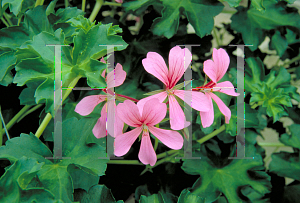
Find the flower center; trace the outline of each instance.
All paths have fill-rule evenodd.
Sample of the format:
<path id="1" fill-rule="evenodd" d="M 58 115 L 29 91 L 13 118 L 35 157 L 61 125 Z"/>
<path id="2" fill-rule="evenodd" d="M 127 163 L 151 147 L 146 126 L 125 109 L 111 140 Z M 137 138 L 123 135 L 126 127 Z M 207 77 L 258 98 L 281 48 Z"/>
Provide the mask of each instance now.
<path id="1" fill-rule="evenodd" d="M 112 95 L 108 93 L 107 96 L 107 101 L 110 101 L 115 99 L 115 95 Z"/>
<path id="2" fill-rule="evenodd" d="M 145 124 L 143 124 L 143 136 L 149 135 L 148 134 L 149 130 L 147 125 Z"/>
<path id="3" fill-rule="evenodd" d="M 174 92 L 174 90 L 172 89 L 166 89 L 166 91 L 168 95 L 168 96 L 173 94 Z"/>

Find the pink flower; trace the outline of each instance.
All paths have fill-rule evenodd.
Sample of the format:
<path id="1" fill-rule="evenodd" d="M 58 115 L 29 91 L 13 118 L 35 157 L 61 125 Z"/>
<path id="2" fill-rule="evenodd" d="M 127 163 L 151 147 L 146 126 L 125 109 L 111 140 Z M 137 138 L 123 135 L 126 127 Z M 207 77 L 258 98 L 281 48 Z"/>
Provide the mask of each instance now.
<path id="1" fill-rule="evenodd" d="M 118 63 L 113 71 L 108 74 L 106 78 L 107 86 L 107 95 L 94 95 L 88 96 L 82 99 L 77 105 L 74 111 L 80 114 L 80 115 L 85 116 L 91 113 L 98 104 L 104 101 L 106 101 L 101 111 L 101 116 L 98 120 L 93 129 L 93 133 L 96 138 L 106 137 L 106 122 L 108 119 L 108 126 L 107 130 L 110 135 L 115 135 L 122 133 L 123 128 L 124 124 L 119 118 L 115 112 L 115 116 L 113 113 L 116 108 L 115 99 L 115 95 L 108 89 L 110 88 L 120 86 L 124 81 L 126 77 L 126 73 L 123 69 L 121 64 Z M 105 78 L 105 69 L 101 75 Z M 102 58 L 100 62 L 105 62 Z M 108 111 L 108 116 L 106 115 Z"/>
<path id="2" fill-rule="evenodd" d="M 174 87 L 183 75 L 185 71 L 188 67 L 191 61 L 192 57 L 190 52 L 187 48 L 181 49 L 178 45 L 170 50 L 169 57 L 169 71 L 163 59 L 158 53 L 152 52 L 147 53 L 147 58 L 142 60 L 143 65 L 146 71 L 154 76 L 164 83 L 166 88 L 164 92 L 159 93 L 140 100 L 140 105 L 144 105 L 146 101 L 147 101 L 153 98 L 158 98 L 161 103 L 168 97 L 169 103 L 170 123 L 172 130 L 179 130 L 184 128 L 190 125 L 190 122 L 187 122 L 183 111 L 177 101 L 175 95 L 189 104 L 192 99 L 192 103 L 191 107 L 198 111 L 209 111 L 210 106 L 209 102 L 207 98 L 203 93 L 199 92 L 192 91 L 176 90 Z"/>
<path id="3" fill-rule="evenodd" d="M 116 156 L 122 156 L 127 153 L 132 145 L 141 133 L 142 132 L 142 137 L 140 149 L 138 157 L 143 164 L 150 164 L 151 166 L 155 165 L 157 159 L 156 154 L 151 143 L 149 131 L 155 136 L 164 144 L 170 148 L 177 150 L 182 148 L 183 144 L 183 139 L 181 135 L 176 131 L 160 129 L 153 126 L 161 122 L 165 118 L 166 114 L 167 108 L 165 103 L 160 103 L 158 99 L 154 98 L 145 103 L 142 107 L 140 103 L 134 104 L 134 102 L 127 100 L 117 106 L 117 112 L 119 117 L 127 124 L 133 127 L 137 127 L 135 129 L 130 131 L 123 134 L 117 135 L 115 139 L 115 147 L 114 152 Z"/>
<path id="4" fill-rule="evenodd" d="M 216 102 L 221 112 L 225 117 L 225 121 L 228 125 L 231 115 L 231 111 L 223 102 L 219 97 L 212 93 L 212 91 L 216 91 L 224 93 L 228 95 L 235 96 L 239 96 L 239 93 L 235 93 L 234 87 L 232 83 L 228 81 L 217 83 L 224 75 L 228 68 L 230 61 L 229 57 L 225 50 L 221 48 L 217 50 L 214 47 L 213 52 L 213 60 L 206 60 L 204 63 L 204 73 L 212 80 L 202 88 L 213 88 L 211 89 L 204 90 L 207 98 L 209 99 L 211 108 L 208 112 L 200 112 L 201 120 L 202 124 L 204 128 L 209 127 L 213 123 L 214 119 L 214 111 L 212 102 L 212 98 Z"/>
<path id="5" fill-rule="evenodd" d="M 123 3 L 123 0 L 115 0 L 115 2 L 119 3 Z"/>

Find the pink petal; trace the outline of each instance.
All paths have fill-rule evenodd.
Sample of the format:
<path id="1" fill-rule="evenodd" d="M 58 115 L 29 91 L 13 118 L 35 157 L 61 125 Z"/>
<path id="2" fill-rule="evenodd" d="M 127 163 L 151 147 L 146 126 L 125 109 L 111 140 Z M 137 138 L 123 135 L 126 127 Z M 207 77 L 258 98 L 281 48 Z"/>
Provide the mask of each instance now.
<path id="1" fill-rule="evenodd" d="M 140 114 L 142 115 L 143 109 L 146 102 L 154 98 L 157 98 L 161 104 L 166 98 L 167 97 L 167 93 L 166 92 L 162 92 L 154 95 L 152 95 L 148 97 L 144 98 L 137 102 L 137 105 L 139 109 Z"/>
<path id="2" fill-rule="evenodd" d="M 123 3 L 123 0 L 115 0 L 115 2 L 119 3 Z"/>
<path id="3" fill-rule="evenodd" d="M 115 137 L 120 134 L 122 134 L 122 131 L 124 126 L 124 122 L 117 116 L 116 109 L 116 105 L 114 100 L 111 100 L 107 102 L 107 108 L 108 112 L 107 121 L 107 130 L 109 134 L 113 137 Z"/>
<path id="4" fill-rule="evenodd" d="M 177 132 L 176 131 L 168 130 L 157 128 L 153 126 L 149 126 L 149 131 L 156 137 L 164 144 L 168 147 L 172 149 L 173 149 L 177 150 L 182 148 L 183 144 L 183 139 L 181 135 Z"/>
<path id="5" fill-rule="evenodd" d="M 140 127 L 135 128 L 135 129 L 120 135 L 116 136 L 114 143 L 114 154 L 117 156 L 122 156 L 127 153 L 134 142 L 138 137 L 142 131 L 142 129 L 144 128 Z"/>
<path id="6" fill-rule="evenodd" d="M 194 109 L 198 111 L 205 111 L 205 112 L 209 111 L 210 106 L 208 98 L 203 94 L 204 93 L 194 91 L 178 90 L 174 90 L 174 94 L 184 101 L 190 106 Z M 191 102 L 192 100 L 192 104 Z M 191 104 L 193 105 L 190 105 Z"/>
<path id="7" fill-rule="evenodd" d="M 80 115 L 85 116 L 91 113 L 98 104 L 104 101 L 105 101 L 106 95 L 92 95 L 84 98 L 76 105 L 75 112 L 79 113 Z"/>
<path id="8" fill-rule="evenodd" d="M 112 70 L 109 74 L 108 72 L 107 79 L 107 88 L 110 88 L 120 86 L 124 81 L 126 77 L 126 73 L 123 69 L 121 64 L 118 63 L 115 68 L 113 72 Z"/>
<path id="9" fill-rule="evenodd" d="M 146 71 L 154 76 L 164 83 L 167 87 L 169 83 L 168 78 L 168 69 L 162 56 L 155 52 L 148 52 L 147 56 L 148 57 L 144 59 L 143 58 L 142 63 Z"/>
<path id="10" fill-rule="evenodd" d="M 105 63 L 107 62 L 105 61 L 103 56 L 100 60 L 100 62 Z"/>
<path id="11" fill-rule="evenodd" d="M 232 83 L 228 81 L 224 81 L 226 82 L 217 83 L 213 88 L 213 91 L 216 91 L 224 93 L 228 95 L 235 96 L 239 96 L 240 94 L 235 92 L 235 91 L 234 87 Z M 227 88 L 229 89 L 224 89 Z"/>
<path id="12" fill-rule="evenodd" d="M 212 93 L 210 93 L 210 95 L 217 104 L 221 112 L 225 117 L 225 123 L 227 123 L 228 125 L 231 116 L 231 112 L 230 110 L 219 97 Z"/>
<path id="13" fill-rule="evenodd" d="M 102 77 L 105 78 L 106 69 L 104 69 L 101 74 Z"/>
<path id="14" fill-rule="evenodd" d="M 217 78 L 215 79 L 218 81 L 223 77 L 227 70 L 229 66 L 230 60 L 230 59 L 227 53 L 224 49 L 221 48 L 217 50 L 217 49 L 214 48 L 213 51 L 213 58 L 215 65 L 215 70 Z"/>
<path id="15" fill-rule="evenodd" d="M 124 103 L 122 103 L 118 104 L 117 109 L 117 114 L 119 118 L 127 124 L 134 127 L 138 127 L 142 125 L 140 112 L 139 111 L 137 105 L 133 102 L 129 100 L 125 100 Z"/>
<path id="16" fill-rule="evenodd" d="M 186 48 L 182 49 L 178 46 L 176 46 L 172 48 L 169 53 L 169 73 L 168 77 L 170 82 L 169 87 L 170 88 L 174 87 L 183 75 L 185 71 L 188 67 L 191 62 L 192 58 L 191 52 Z"/>
<path id="17" fill-rule="evenodd" d="M 142 120 L 144 124 L 149 125 L 155 125 L 162 121 L 165 118 L 167 110 L 167 107 L 165 103 L 161 103 L 157 98 L 153 98 L 145 103 L 142 114 Z"/>
<path id="18" fill-rule="evenodd" d="M 200 116 L 202 125 L 204 128 L 208 127 L 212 125 L 214 120 L 214 110 L 212 100 L 210 96 L 210 93 L 205 93 L 205 95 L 208 99 L 210 107 L 210 110 L 207 112 L 200 111 Z"/>
<path id="19" fill-rule="evenodd" d="M 216 70 L 215 65 L 215 63 L 211 60 L 205 60 L 203 66 L 204 66 L 203 70 L 206 75 L 215 83 L 217 82 L 217 74 L 215 68 Z"/>
<path id="20" fill-rule="evenodd" d="M 171 129 L 176 130 L 180 130 L 190 125 L 190 122 L 187 122 L 183 111 L 177 101 L 173 95 L 170 95 L 169 98 L 169 113 Z"/>
<path id="21" fill-rule="evenodd" d="M 106 122 L 107 114 L 106 112 L 107 104 L 105 104 L 102 109 L 101 112 L 101 117 L 99 118 L 92 131 L 95 137 L 98 138 L 98 139 L 106 136 Z"/>
<path id="22" fill-rule="evenodd" d="M 149 132 L 144 134 L 143 134 L 141 142 L 140 150 L 138 155 L 139 159 L 142 163 L 146 165 L 149 164 L 152 166 L 154 166 L 157 160 L 156 154 L 153 147 L 150 139 Z"/>

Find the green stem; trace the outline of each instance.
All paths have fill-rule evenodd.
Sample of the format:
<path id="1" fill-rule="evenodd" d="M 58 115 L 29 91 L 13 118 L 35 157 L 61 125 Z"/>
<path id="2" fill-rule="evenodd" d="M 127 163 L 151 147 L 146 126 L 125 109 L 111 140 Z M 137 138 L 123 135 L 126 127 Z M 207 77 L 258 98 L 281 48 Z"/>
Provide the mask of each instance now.
<path id="1" fill-rule="evenodd" d="M 296 71 L 296 68 L 290 68 L 286 70 L 289 72 L 290 73 Z"/>
<path id="2" fill-rule="evenodd" d="M 42 123 L 39 127 L 35 135 L 35 136 L 39 138 L 44 131 L 47 126 L 51 120 L 52 119 L 52 115 L 49 113 L 48 112 L 46 116 L 43 120 Z M 80 76 L 78 76 L 72 80 L 68 87 L 75 87 L 75 86 L 80 78 L 82 77 Z M 62 102 L 64 102 L 64 101 L 72 91 L 72 89 L 67 89 L 65 93 L 63 95 Z"/>
<path id="3" fill-rule="evenodd" d="M 158 146 L 158 139 L 156 136 L 155 138 L 154 151 L 156 151 Z M 154 126 L 158 128 L 159 128 L 159 123 Z"/>
<path id="4" fill-rule="evenodd" d="M 86 1 L 87 0 L 82 0 L 82 11 L 85 11 Z"/>
<path id="5" fill-rule="evenodd" d="M 258 104 L 254 104 L 250 107 L 253 109 L 254 109 L 259 106 Z"/>
<path id="6" fill-rule="evenodd" d="M 30 109 L 20 117 L 17 121 L 17 123 L 21 121 L 24 117 L 33 112 L 42 106 L 43 106 L 43 104 L 39 104 Z"/>
<path id="7" fill-rule="evenodd" d="M 268 147 L 285 147 L 287 146 L 282 143 L 256 143 L 259 145 L 263 147 L 263 146 Z"/>
<path id="8" fill-rule="evenodd" d="M 19 16 L 17 25 L 19 26 L 19 25 L 21 21 L 22 17 L 20 17 Z"/>
<path id="9" fill-rule="evenodd" d="M 214 37 L 216 38 L 217 46 L 220 47 L 220 42 L 216 32 L 216 27 L 214 27 L 213 30 Z"/>
<path id="10" fill-rule="evenodd" d="M 69 4 L 68 0 L 63 1 L 65 2 L 65 7 L 66 9 L 69 5 Z"/>
<path id="11" fill-rule="evenodd" d="M 300 55 L 298 55 L 298 56 L 283 64 L 283 66 L 286 66 L 291 64 L 299 60 L 300 60 Z"/>
<path id="12" fill-rule="evenodd" d="M 41 124 L 35 134 L 35 135 L 38 139 L 42 134 L 49 123 L 51 121 L 52 117 L 50 113 L 47 113 L 46 117 L 44 118 Z"/>
<path id="13" fill-rule="evenodd" d="M 154 166 L 147 165 L 145 169 L 141 172 L 140 176 L 147 172 L 147 171 L 151 170 L 155 167 L 161 164 L 169 161 L 173 158 L 178 154 L 178 150 L 177 153 L 173 153 L 172 155 L 158 161 L 156 163 Z"/>
<path id="14" fill-rule="evenodd" d="M 92 12 L 89 18 L 90 22 L 93 22 L 95 19 L 102 6 L 104 2 L 103 0 L 96 0 L 96 3 Z"/>
<path id="15" fill-rule="evenodd" d="M 10 18 L 6 12 L 4 12 L 4 16 L 10 26 L 13 26 L 13 24 L 10 19 Z"/>
<path id="16" fill-rule="evenodd" d="M 117 164 L 132 165 L 144 165 L 137 160 L 110 160 L 109 159 L 108 164 Z"/>
<path id="17" fill-rule="evenodd" d="M 3 142 L 3 138 L 2 133 L 0 135 L 0 148 L 2 146 Z M 0 122 L 0 132 L 3 132 L 2 131 L 2 122 Z"/>
<path id="18" fill-rule="evenodd" d="M 9 130 L 17 121 L 23 114 L 24 113 L 32 106 L 29 105 L 25 105 L 14 117 L 10 120 L 6 126 L 7 130 Z M 4 128 L 1 132 L 1 137 L 5 132 Z"/>
<path id="19" fill-rule="evenodd" d="M 120 7 L 123 5 L 121 3 L 111 2 L 104 2 L 103 6 L 104 5 L 116 6 Z"/>
<path id="20" fill-rule="evenodd" d="M 45 0 L 37 0 L 35 6 L 36 7 L 40 5 L 43 5 L 44 1 Z"/>
<path id="21" fill-rule="evenodd" d="M 9 27 L 9 25 L 3 17 L 1 17 L 1 21 L 8 27 Z"/>
<path id="22" fill-rule="evenodd" d="M 157 155 L 157 159 L 160 159 L 165 157 L 169 155 L 171 155 L 179 151 L 177 150 L 170 150 L 168 151 Z"/>
<path id="23" fill-rule="evenodd" d="M 208 140 L 217 135 L 223 131 L 225 130 L 225 124 L 223 124 L 220 128 L 216 130 L 202 138 L 198 140 L 196 141 L 201 144 Z"/>
<path id="24" fill-rule="evenodd" d="M 131 97 L 119 94 L 115 94 L 119 97 L 122 97 L 133 101 L 136 102 L 140 101 Z"/>
<path id="25" fill-rule="evenodd" d="M 4 119 L 2 115 L 1 109 L 1 105 L 0 108 L 0 118 L 1 120 L 5 131 L 8 139 L 10 139 L 10 137 L 7 129 L 5 123 Z M 2 141 L 1 140 L 1 142 L 2 142 Z"/>

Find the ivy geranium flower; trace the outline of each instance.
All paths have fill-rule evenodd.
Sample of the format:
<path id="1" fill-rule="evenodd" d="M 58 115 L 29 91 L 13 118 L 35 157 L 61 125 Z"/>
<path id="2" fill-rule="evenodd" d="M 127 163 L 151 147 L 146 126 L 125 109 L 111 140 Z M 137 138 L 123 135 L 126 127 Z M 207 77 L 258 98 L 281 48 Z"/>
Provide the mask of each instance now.
<path id="1" fill-rule="evenodd" d="M 170 148 L 177 150 L 182 148 L 183 144 L 183 138 L 178 132 L 170 130 L 161 129 L 153 126 L 159 123 L 164 119 L 166 115 L 167 107 L 165 103 L 161 103 L 156 97 L 146 102 L 143 106 L 139 101 L 137 104 L 129 100 L 124 101 L 124 103 L 120 103 L 117 107 L 117 113 L 119 117 L 128 125 L 136 128 L 128 132 L 116 136 L 114 144 L 115 145 L 114 154 L 117 156 L 122 156 L 127 153 L 132 145 L 142 132 L 141 144 L 140 149 L 138 156 L 140 161 L 144 164 L 149 164 L 152 166 L 154 166 L 157 160 L 156 154 L 153 148 L 150 138 L 149 131 L 160 140 L 164 144 Z"/>
<path id="2" fill-rule="evenodd" d="M 77 105 L 74 111 L 80 114 L 80 115 L 85 116 L 91 113 L 98 104 L 102 102 L 106 102 L 103 107 L 101 111 L 101 116 L 98 120 L 93 129 L 93 133 L 96 138 L 101 138 L 106 136 L 106 122 L 108 119 L 108 124 L 107 131 L 110 135 L 114 135 L 114 138 L 117 134 L 121 134 L 123 129 L 124 124 L 122 120 L 120 120 L 116 113 L 113 116 L 114 109 L 116 109 L 115 99 L 115 95 L 108 89 L 110 88 L 120 86 L 124 81 L 126 77 L 126 73 L 123 69 L 122 65 L 118 63 L 113 71 L 107 74 L 106 80 L 107 84 L 107 90 L 104 90 L 108 93 L 105 95 L 94 95 L 88 96 L 82 99 Z M 105 69 L 101 75 L 105 78 Z M 102 58 L 100 62 L 105 62 Z"/>
<path id="3" fill-rule="evenodd" d="M 229 65 L 230 61 L 229 57 L 225 50 L 221 48 L 217 50 L 214 47 L 213 52 L 213 60 L 206 60 L 204 63 L 204 71 L 207 76 L 212 80 L 202 87 L 206 97 L 208 98 L 210 106 L 210 110 L 206 112 L 200 112 L 201 121 L 204 128 L 209 126 L 213 123 L 214 119 L 214 111 L 212 102 L 212 98 L 215 101 L 222 114 L 225 116 L 225 121 L 228 125 L 231 115 L 231 111 L 230 110 L 219 97 L 212 93 L 214 91 L 221 92 L 233 96 L 239 96 L 239 93 L 235 93 L 234 87 L 232 83 L 228 81 L 217 83 L 223 77 L 227 70 Z"/>
<path id="4" fill-rule="evenodd" d="M 190 125 L 190 122 L 187 122 L 183 111 L 177 101 L 175 95 L 189 104 L 192 99 L 192 103 L 191 107 L 198 111 L 209 111 L 210 106 L 207 98 L 204 94 L 200 92 L 180 90 L 177 90 L 175 86 L 180 79 L 183 75 L 185 71 L 188 67 L 190 63 L 192 58 L 191 53 L 187 48 L 182 49 L 178 46 L 171 48 L 169 55 L 169 71 L 166 65 L 162 56 L 155 52 L 149 52 L 146 58 L 142 60 L 143 65 L 146 71 L 154 76 L 164 83 L 165 87 L 165 91 L 148 97 L 140 100 L 140 105 L 144 105 L 147 101 L 153 98 L 158 98 L 161 103 L 168 97 L 169 105 L 169 109 L 170 125 L 173 130 L 179 130 L 184 128 Z M 185 92 L 187 93 L 185 96 Z"/>

